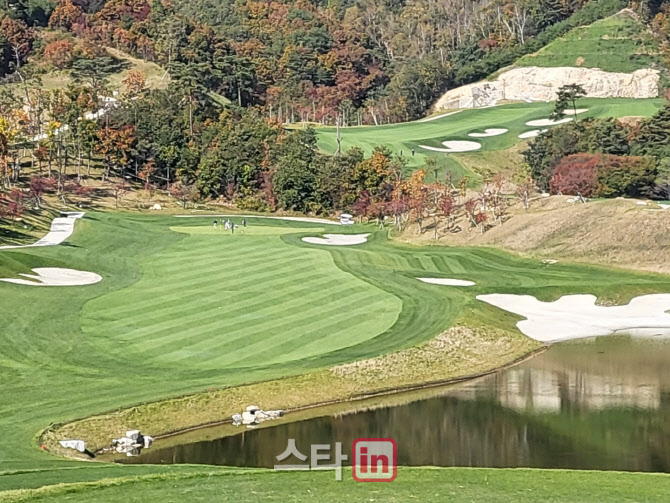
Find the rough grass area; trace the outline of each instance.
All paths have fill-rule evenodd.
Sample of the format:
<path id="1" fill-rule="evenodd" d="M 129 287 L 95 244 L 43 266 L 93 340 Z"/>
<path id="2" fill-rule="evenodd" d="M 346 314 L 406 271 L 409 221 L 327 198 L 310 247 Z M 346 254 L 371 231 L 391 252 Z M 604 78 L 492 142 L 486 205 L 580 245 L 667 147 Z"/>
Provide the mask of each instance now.
<path id="1" fill-rule="evenodd" d="M 667 231 L 670 227 L 670 210 L 661 210 L 659 205 L 649 202 L 642 206 L 638 205 L 636 200 L 623 199 L 592 201 L 586 204 L 570 204 L 568 196 L 553 196 L 549 198 L 537 198 L 526 213 L 520 206 L 512 208 L 509 219 L 502 225 L 496 225 L 483 234 L 474 228 L 463 218 L 459 218 L 456 224 L 462 228 L 461 232 L 445 232 L 440 228 L 438 243 L 449 245 L 474 245 L 495 246 L 512 251 L 542 258 L 576 260 L 660 273 L 670 274 L 670 262 L 664 259 L 670 246 L 670 236 Z M 416 226 L 412 225 L 397 238 L 402 241 L 420 244 L 435 243 L 432 225 L 420 236 Z"/>
<path id="2" fill-rule="evenodd" d="M 4 218 L 0 220 L 0 246 L 9 245 L 23 245 L 35 242 L 48 233 L 53 219 L 59 215 L 59 211 L 51 207 L 44 207 L 40 208 L 30 207 L 16 220 Z"/>
<path id="3" fill-rule="evenodd" d="M 37 265 L 74 268 L 99 273 L 104 280 L 91 286 L 36 289 L 8 283 L 0 284 L 2 330 L 0 336 L 0 429 L 4 433 L 0 453 L 0 491 L 157 473 L 210 472 L 210 468 L 107 465 L 66 460 L 39 449 L 38 433 L 50 425 L 128 407 L 130 420 L 117 426 L 134 425 L 131 413 L 143 413 L 137 404 L 306 374 L 292 389 L 292 397 L 257 405 L 290 407 L 289 398 L 310 393 L 328 394 L 331 380 L 318 387 L 312 380 L 334 366 L 412 348 L 432 339 L 458 322 L 470 327 L 512 332 L 516 318 L 475 300 L 475 295 L 489 293 L 528 293 L 547 301 L 571 293 L 591 293 L 606 299 L 620 299 L 630 295 L 670 291 L 670 278 L 560 262 L 549 268 L 536 261 L 485 248 L 420 247 L 393 243 L 373 226 L 350 226 L 337 232 L 373 232 L 368 243 L 351 247 L 323 247 L 302 242 L 301 237 L 329 231 L 311 223 L 248 219 L 252 233 L 211 233 L 212 217 L 183 219 L 167 216 L 91 212 L 76 224 L 74 236 L 60 246 L 0 251 L 3 274 L 15 275 Z M 467 289 L 424 284 L 415 277 L 441 277 L 473 280 L 477 284 Z M 200 401 L 177 412 L 194 417 L 216 417 L 229 413 Z M 503 360 L 513 359 L 522 347 L 501 345 Z M 354 386 L 367 381 L 366 376 L 346 382 Z M 235 399 L 248 405 L 249 396 L 243 393 Z M 495 350 L 498 341 L 481 340 Z M 169 501 L 171 485 L 163 484 Z M 448 356 L 449 365 L 457 361 L 455 354 Z M 265 387 L 261 392 L 271 396 L 273 389 Z M 157 423 L 171 418 L 149 417 Z M 250 481 L 264 491 L 263 482 Z"/>
<path id="4" fill-rule="evenodd" d="M 342 149 L 346 150 L 352 147 L 361 148 L 368 156 L 376 146 L 386 146 L 394 155 L 403 155 L 411 169 L 422 166 L 428 156 L 435 157 L 444 168 L 448 168 L 458 174 L 477 178 L 476 163 L 467 163 L 462 160 L 469 157 L 477 159 L 492 151 L 506 150 L 523 142 L 517 135 L 535 128 L 524 125 L 528 121 L 547 118 L 553 110 L 554 103 L 522 103 L 502 105 L 489 108 L 464 110 L 459 113 L 430 121 L 419 121 L 399 124 L 342 128 L 340 132 Z M 581 99 L 577 106 L 590 109 L 579 117 L 600 117 L 650 116 L 663 106 L 663 99 Z M 482 146 L 481 150 L 464 154 L 437 153 L 423 149 L 419 146 L 443 147 L 441 142 L 447 140 L 473 141 L 468 133 L 481 131 L 487 128 L 507 128 L 508 132 L 498 136 L 476 139 Z M 329 154 L 337 151 L 336 129 L 331 127 L 316 129 L 319 148 Z M 411 156 L 411 150 L 415 148 L 415 157 Z"/>
<path id="5" fill-rule="evenodd" d="M 52 503 L 102 501 L 107 503 L 187 501 L 303 502 L 339 503 L 343 501 L 401 503 L 429 498 L 436 501 L 501 503 L 516 502 L 564 503 L 665 501 L 670 488 L 670 477 L 663 474 L 639 474 L 616 472 L 581 472 L 565 470 L 535 470 L 527 469 L 505 470 L 454 468 L 401 468 L 394 482 L 386 484 L 355 483 L 346 471 L 341 482 L 336 481 L 332 472 L 280 472 L 253 470 L 204 470 L 193 473 L 151 475 L 77 484 L 66 484 L 34 490 L 14 491 L 0 495 L 0 500 L 10 503 L 48 501 Z"/>
<path id="6" fill-rule="evenodd" d="M 632 72 L 639 69 L 662 64 L 662 60 L 659 54 L 659 42 L 631 10 L 625 10 L 615 15 L 601 20 L 590 25 L 573 29 L 564 36 L 549 44 L 536 53 L 524 56 L 516 62 L 517 66 L 564 67 L 565 66 L 593 68 L 599 68 L 605 71 L 616 72 Z"/>

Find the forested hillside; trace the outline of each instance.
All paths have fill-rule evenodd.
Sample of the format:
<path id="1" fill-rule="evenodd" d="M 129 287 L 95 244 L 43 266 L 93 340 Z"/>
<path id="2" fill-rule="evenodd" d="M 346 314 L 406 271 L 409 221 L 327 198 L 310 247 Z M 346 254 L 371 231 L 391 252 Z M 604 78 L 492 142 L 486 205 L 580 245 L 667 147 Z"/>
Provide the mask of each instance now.
<path id="1" fill-rule="evenodd" d="M 524 0 L 512 3 L 496 0 L 435 2 L 431 0 L 373 2 L 369 0 L 260 2 L 199 0 L 176 2 L 166 0 L 2 0 L 0 27 L 2 88 L 0 92 L 0 209 L 5 220 L 18 221 L 27 206 L 39 209 L 45 194 L 53 193 L 65 204 L 91 204 L 102 186 L 117 207 L 120 197 L 131 188 L 143 188 L 149 199 L 154 189 L 168 191 L 184 204 L 196 200 L 213 200 L 245 210 L 284 210 L 319 213 L 347 210 L 365 216 L 414 215 L 420 219 L 431 210 L 425 199 L 441 192 L 427 181 L 465 186 L 469 184 L 430 157 L 411 175 L 407 157 L 384 146 L 365 150 L 351 148 L 328 156 L 319 150 L 314 129 L 287 130 L 286 122 L 350 125 L 398 122 L 426 115 L 435 97 L 448 88 L 481 79 L 529 54 L 534 54 L 574 28 L 591 24 L 630 6 L 637 22 L 653 30 L 655 64 L 665 64 L 670 53 L 670 2 L 650 1 L 629 4 L 623 0 Z M 528 157 L 534 184 L 547 189 L 557 165 L 567 155 L 582 152 L 574 141 L 551 156 Z M 653 182 L 657 168 L 645 166 L 644 184 L 623 193 L 664 194 Z M 626 129 L 628 145 L 637 145 L 644 129 Z M 547 136 L 541 136 L 531 150 L 535 152 Z M 631 153 L 641 152 L 642 146 L 629 147 Z"/>
<path id="2" fill-rule="evenodd" d="M 368 0 L 327 2 L 292 1 L 274 2 L 196 0 L 192 1 L 142 0 L 4 0 L 5 19 L 0 30 L 5 41 L 1 69 L 5 75 L 24 65 L 24 73 L 42 74 L 53 68 L 61 70 L 78 67 L 103 56 L 106 45 L 167 67 L 172 75 L 199 93 L 212 90 L 243 106 L 260 106 L 268 117 L 277 117 L 284 121 L 301 120 L 333 122 L 340 116 L 344 124 L 403 121 L 423 116 L 438 95 L 446 89 L 482 79 L 525 54 L 535 52 L 571 28 L 593 22 L 628 6 L 624 0 L 524 0 L 516 3 L 499 0 L 433 2 L 429 0 L 375 2 Z M 667 34 L 666 7 L 656 2 L 634 6 L 661 33 Z"/>

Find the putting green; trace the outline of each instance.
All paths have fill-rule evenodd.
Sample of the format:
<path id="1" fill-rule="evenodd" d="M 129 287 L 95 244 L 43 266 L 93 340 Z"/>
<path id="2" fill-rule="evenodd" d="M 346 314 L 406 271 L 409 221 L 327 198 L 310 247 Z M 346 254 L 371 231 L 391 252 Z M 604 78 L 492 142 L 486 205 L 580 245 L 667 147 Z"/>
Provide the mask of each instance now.
<path id="1" fill-rule="evenodd" d="M 505 134 L 475 139 L 483 146 L 478 152 L 507 149 L 520 141 L 518 135 L 532 129 L 524 124 L 528 121 L 547 118 L 552 111 L 554 103 L 538 103 L 505 104 L 488 108 L 467 110 L 435 120 L 376 126 L 351 127 L 340 129 L 342 147 L 344 151 L 352 147 L 362 148 L 368 156 L 376 146 L 385 146 L 398 156 L 401 152 L 408 161 L 408 167 L 418 167 L 423 165 L 427 156 L 433 156 L 444 164 L 450 164 L 450 168 L 454 167 L 455 160 L 449 154 L 432 152 L 422 148 L 421 145 L 438 148 L 443 148 L 442 142 L 447 140 L 466 141 L 473 141 L 469 134 L 493 128 L 509 129 Z M 579 100 L 579 108 L 588 108 L 588 112 L 579 115 L 580 119 L 587 117 L 597 117 L 650 116 L 663 106 L 663 99 L 585 99 Z M 333 153 L 337 150 L 336 128 L 319 128 L 317 130 L 319 148 L 328 153 Z M 411 149 L 415 149 L 415 157 L 411 156 Z"/>
<path id="2" fill-rule="evenodd" d="M 287 232 L 286 228 L 254 225 L 245 230 L 240 227 L 236 234 L 209 226 L 174 228 L 191 236 L 152 258 L 149 272 L 131 287 L 93 300 L 85 305 L 81 315 L 82 328 L 89 340 L 104 352 L 121 356 L 128 352 L 144 359 L 147 365 L 178 365 L 183 368 L 233 368 L 265 365 L 312 357 L 365 342 L 394 325 L 402 307 L 400 300 L 394 296 L 338 269 L 327 250 L 306 249 L 287 244 L 278 237 Z M 322 229 L 309 228 L 304 231 L 320 233 Z"/>
<path id="3" fill-rule="evenodd" d="M 515 317 L 475 300 L 476 295 L 490 293 L 526 293 L 548 300 L 569 293 L 591 293 L 622 301 L 643 293 L 670 292 L 669 277 L 565 263 L 550 266 L 490 249 L 477 248 L 417 247 L 394 244 L 372 226 L 339 227 L 337 232 L 372 233 L 369 242 L 354 246 L 328 247 L 303 243 L 302 236 L 333 232 L 332 226 L 248 218 L 250 226 L 244 235 L 212 231 L 210 218 L 180 219 L 172 217 L 92 213 L 76 224 L 75 234 L 62 246 L 0 251 L 0 267 L 7 276 L 38 266 L 74 268 L 99 273 L 104 279 L 95 285 L 55 288 L 34 288 L 13 284 L 0 284 L 2 330 L 0 336 L 0 426 L 3 436 L 0 452 L 0 491 L 167 472 L 166 481 L 180 473 L 225 472 L 225 468 L 182 466 L 121 466 L 63 460 L 40 450 L 36 443 L 37 433 L 48 425 L 139 403 L 219 387 L 291 375 L 409 347 L 435 336 L 458 320 L 513 330 Z M 475 281 L 468 289 L 422 283 L 416 277 L 442 277 Z M 164 496 L 173 494 L 174 484 L 166 483 Z"/>

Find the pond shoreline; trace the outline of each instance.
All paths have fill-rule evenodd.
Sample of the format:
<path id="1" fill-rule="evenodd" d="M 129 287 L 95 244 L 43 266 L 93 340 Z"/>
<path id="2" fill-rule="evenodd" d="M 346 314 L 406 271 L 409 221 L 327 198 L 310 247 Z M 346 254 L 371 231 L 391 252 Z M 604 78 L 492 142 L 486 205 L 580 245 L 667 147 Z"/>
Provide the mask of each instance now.
<path id="1" fill-rule="evenodd" d="M 239 402 L 245 404 L 254 402 L 267 403 L 267 409 L 284 409 L 288 414 L 337 405 L 362 402 L 377 397 L 389 396 L 452 385 L 480 378 L 520 364 L 546 351 L 549 345 L 542 345 L 529 351 L 525 350 L 521 355 L 506 363 L 483 370 L 445 378 L 379 388 L 380 380 L 368 383 L 354 392 L 343 393 L 343 389 L 327 388 L 326 396 L 317 394 L 325 398 L 315 400 L 315 390 L 324 388 L 323 378 L 332 379 L 332 374 L 329 370 L 226 388 L 216 391 L 203 392 L 146 403 L 148 419 L 144 420 L 132 418 L 134 428 L 152 433 L 161 428 L 154 418 L 165 412 L 165 408 L 179 410 L 207 400 L 217 393 L 231 395 Z M 123 432 L 131 420 L 127 418 L 119 425 L 119 419 L 130 414 L 142 405 L 136 405 L 63 423 L 50 425 L 38 434 L 38 445 L 45 445 L 47 451 L 60 457 L 91 461 L 72 450 L 61 448 L 57 440 L 63 438 L 85 438 L 90 450 L 97 454 L 109 445 L 102 438 L 110 438 L 110 432 Z M 182 435 L 232 423 L 231 414 L 240 407 L 227 404 L 230 410 L 220 411 L 219 416 L 225 418 L 157 432 L 151 435 L 158 440 L 177 437 Z M 289 406 L 280 397 L 274 398 L 274 403 L 268 398 L 256 400 L 253 396 L 258 387 L 263 390 L 262 395 L 266 395 L 269 390 L 279 391 L 280 396 L 283 389 L 293 391 L 296 387 L 311 388 L 313 392 L 302 395 Z M 326 386 L 333 383 L 325 382 Z"/>
<path id="2" fill-rule="evenodd" d="M 402 394 L 408 392 L 453 385 L 487 376 L 523 363 L 543 353 L 549 349 L 550 345 L 544 345 L 508 363 L 479 373 L 446 379 L 383 389 L 358 394 L 347 398 L 328 400 L 285 409 L 285 414 L 295 413 L 328 406 L 349 403 L 354 403 L 377 397 Z M 232 418 L 210 422 L 157 435 L 153 438 L 158 440 L 169 438 L 200 430 L 232 423 Z"/>

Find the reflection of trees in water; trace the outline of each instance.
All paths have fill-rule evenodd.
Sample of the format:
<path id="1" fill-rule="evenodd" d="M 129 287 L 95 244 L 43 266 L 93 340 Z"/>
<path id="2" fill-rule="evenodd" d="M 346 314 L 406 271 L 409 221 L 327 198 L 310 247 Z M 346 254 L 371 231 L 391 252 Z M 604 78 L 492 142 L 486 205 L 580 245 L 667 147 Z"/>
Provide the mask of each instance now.
<path id="1" fill-rule="evenodd" d="M 517 466 L 654 471 L 670 471 L 670 372 L 660 363 L 670 361 L 670 344 L 653 342 L 646 344 L 619 337 L 576 344 L 559 345 L 540 356 L 515 368 L 447 390 L 445 396 L 427 399 L 396 407 L 381 408 L 337 417 L 324 417 L 245 432 L 232 437 L 155 450 L 127 462 L 166 463 L 201 463 L 227 465 L 272 467 L 276 462 L 275 456 L 285 451 L 289 438 L 295 438 L 299 451 L 309 456 L 310 445 L 342 442 L 348 455 L 354 438 L 392 437 L 398 442 L 398 462 L 402 465 L 470 466 L 509 467 Z M 284 462 L 300 463 L 295 458 Z"/>
<path id="2" fill-rule="evenodd" d="M 141 461 L 147 463 L 200 463 L 226 465 L 272 467 L 276 462 L 275 456 L 286 450 L 288 438 L 295 438 L 298 450 L 309 456 L 310 445 L 343 443 L 345 453 L 349 454 L 351 442 L 356 438 L 392 437 L 398 442 L 398 462 L 402 465 L 471 466 L 507 467 L 521 466 L 596 469 L 616 469 L 666 471 L 670 468 L 668 433 L 658 419 L 643 411 L 635 410 L 621 411 L 615 416 L 599 412 L 565 416 L 520 414 L 488 400 L 462 400 L 450 397 L 427 400 L 407 406 L 376 410 L 337 418 L 327 417 L 256 430 L 248 430 L 239 435 L 149 452 L 141 456 Z M 300 463 L 295 458 L 285 462 Z"/>

